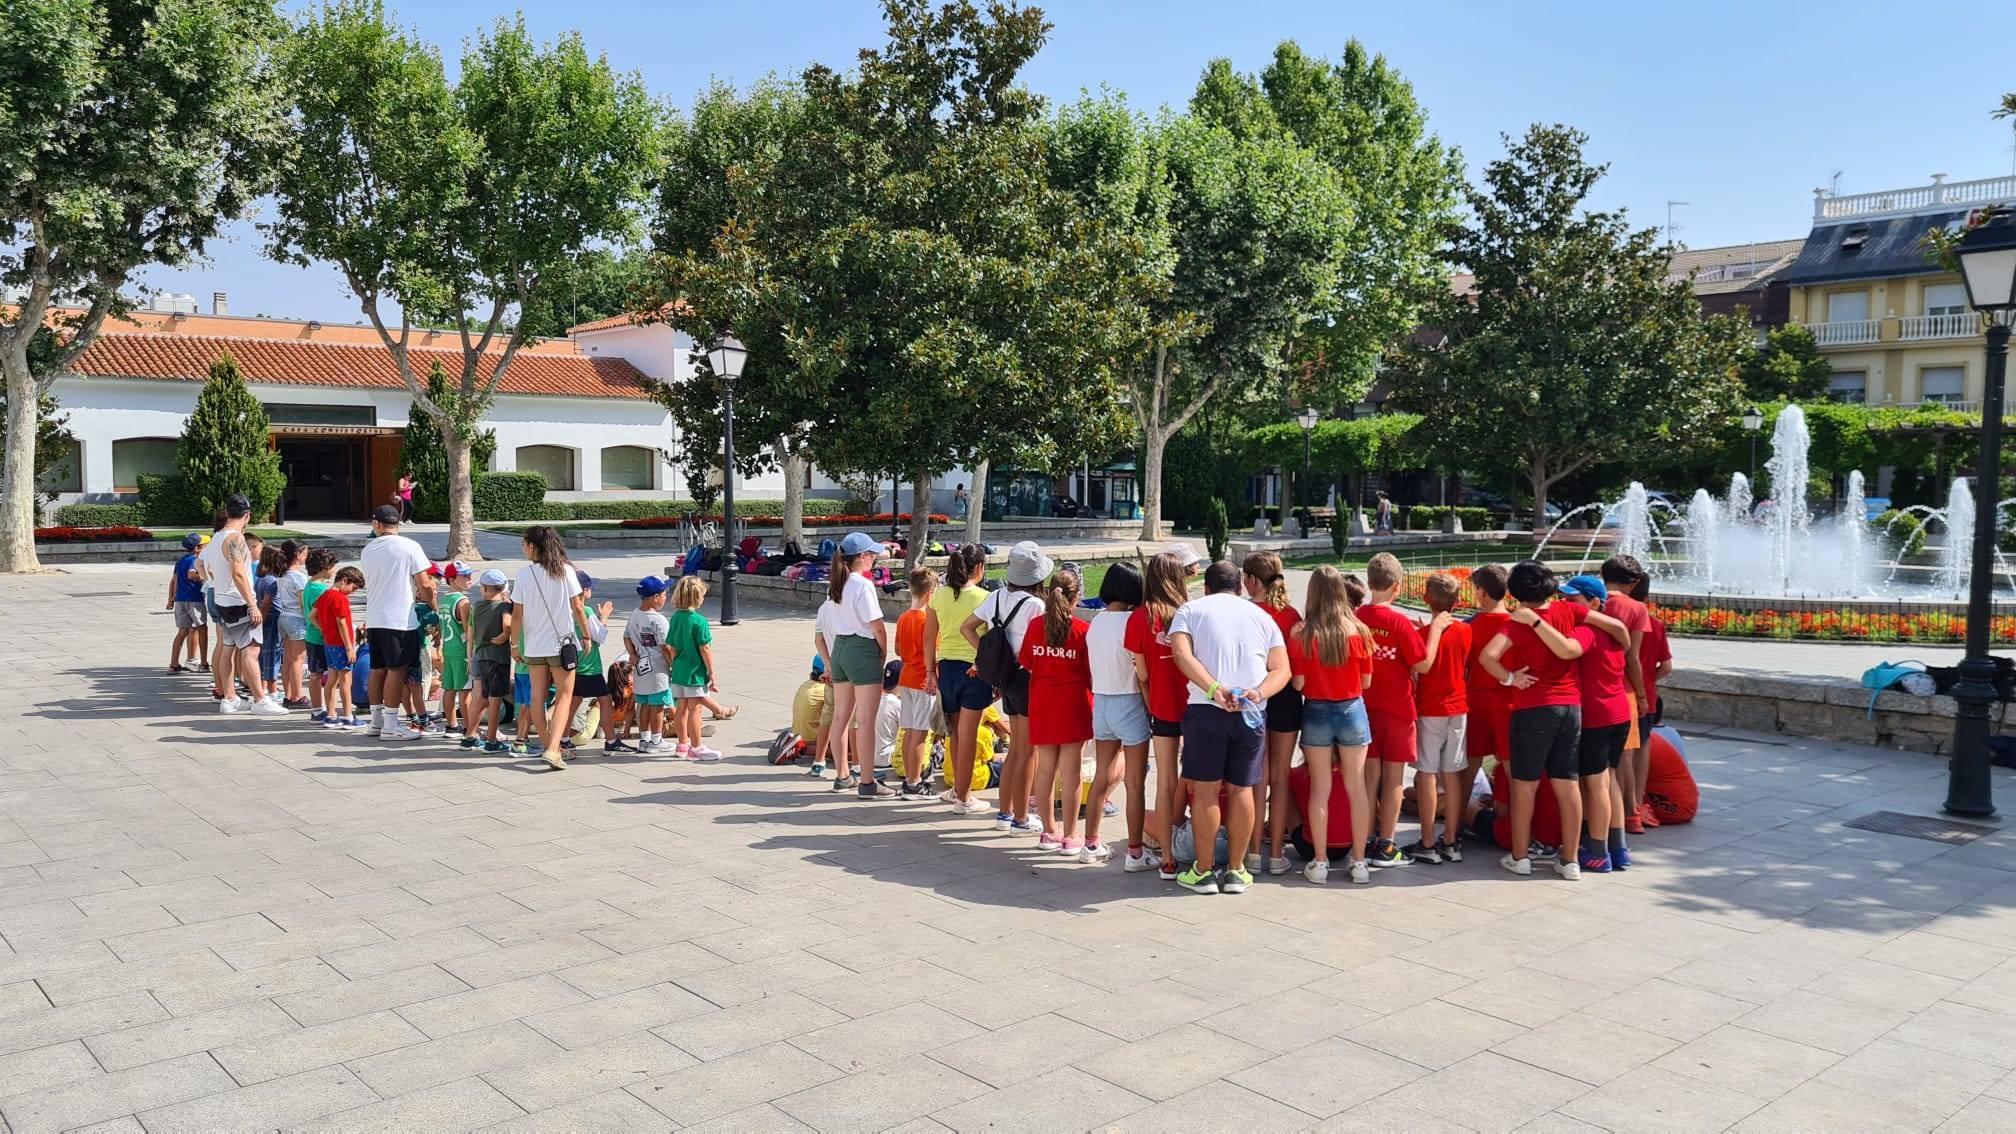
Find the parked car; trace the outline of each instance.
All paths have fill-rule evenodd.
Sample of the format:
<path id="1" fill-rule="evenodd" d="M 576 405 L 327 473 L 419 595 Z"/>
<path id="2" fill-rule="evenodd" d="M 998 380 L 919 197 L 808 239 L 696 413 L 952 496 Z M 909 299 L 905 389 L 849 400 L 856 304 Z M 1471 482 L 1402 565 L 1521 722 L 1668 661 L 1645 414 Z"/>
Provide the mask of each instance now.
<path id="1" fill-rule="evenodd" d="M 1057 518 L 1095 518 L 1099 514 L 1067 495 L 1056 494 L 1051 497 L 1050 512 L 1051 516 Z"/>
<path id="2" fill-rule="evenodd" d="M 1517 519 L 1526 519 L 1530 514 L 1530 508 L 1515 507 L 1507 497 L 1493 492 L 1465 486 L 1457 502 L 1460 506 L 1484 508 L 1496 513 L 1501 513 Z M 1544 513 L 1548 523 L 1557 522 L 1565 512 L 1559 504 L 1549 501 Z"/>

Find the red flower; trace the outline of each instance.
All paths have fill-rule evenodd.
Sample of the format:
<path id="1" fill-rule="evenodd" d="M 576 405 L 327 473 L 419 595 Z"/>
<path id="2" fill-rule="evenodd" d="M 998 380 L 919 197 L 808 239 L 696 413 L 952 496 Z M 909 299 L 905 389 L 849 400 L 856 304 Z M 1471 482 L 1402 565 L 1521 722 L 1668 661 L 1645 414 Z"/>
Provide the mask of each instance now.
<path id="1" fill-rule="evenodd" d="M 143 528 L 128 525 L 104 527 L 81 527 L 61 526 L 35 529 L 34 537 L 37 541 L 54 543 L 140 541 L 153 539 L 153 533 Z"/>

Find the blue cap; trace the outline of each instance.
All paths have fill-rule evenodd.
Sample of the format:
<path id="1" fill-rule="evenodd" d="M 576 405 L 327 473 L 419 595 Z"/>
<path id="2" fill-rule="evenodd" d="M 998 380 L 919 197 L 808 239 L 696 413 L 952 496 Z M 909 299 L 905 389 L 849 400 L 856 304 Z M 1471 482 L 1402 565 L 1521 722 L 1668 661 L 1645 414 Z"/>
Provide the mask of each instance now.
<path id="1" fill-rule="evenodd" d="M 202 536 L 193 532 L 185 535 L 182 541 L 182 547 L 186 550 L 194 550 L 202 545 L 203 541 Z"/>
<path id="2" fill-rule="evenodd" d="M 594 584 L 593 578 L 584 571 L 577 568 L 576 573 L 578 583 L 582 590 L 586 591 L 592 589 Z"/>
<path id="3" fill-rule="evenodd" d="M 1575 576 L 1561 584 L 1559 592 L 1565 595 L 1590 597 L 1599 602 L 1606 602 L 1608 595 L 1607 588 L 1602 580 L 1596 576 L 1584 574 Z"/>
<path id="4" fill-rule="evenodd" d="M 862 532 L 853 532 L 844 537 L 840 546 L 841 553 L 849 558 L 873 551 L 883 551 L 883 544 Z"/>
<path id="5" fill-rule="evenodd" d="M 825 663 L 824 659 L 815 654 L 812 660 L 811 667 L 812 675 L 816 678 L 822 675 L 825 670 Z"/>
<path id="6" fill-rule="evenodd" d="M 663 577 L 653 575 L 642 578 L 637 585 L 637 592 L 640 597 L 648 597 L 664 593 L 670 586 Z"/>
<path id="7" fill-rule="evenodd" d="M 502 587 L 509 585 L 509 578 L 501 569 L 491 568 L 482 572 L 478 577 L 477 581 L 481 586 Z"/>
<path id="8" fill-rule="evenodd" d="M 899 684 L 903 668 L 903 662 L 899 659 L 893 659 L 886 663 L 883 682 L 883 686 L 886 690 L 894 688 Z"/>

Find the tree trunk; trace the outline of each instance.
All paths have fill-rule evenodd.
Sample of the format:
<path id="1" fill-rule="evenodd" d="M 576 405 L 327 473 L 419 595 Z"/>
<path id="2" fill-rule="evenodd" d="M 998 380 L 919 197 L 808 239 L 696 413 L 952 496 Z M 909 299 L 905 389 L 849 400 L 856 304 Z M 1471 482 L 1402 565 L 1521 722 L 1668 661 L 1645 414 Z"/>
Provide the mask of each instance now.
<path id="1" fill-rule="evenodd" d="M 1152 424 L 1143 431 L 1143 457 L 1141 481 L 1142 495 L 1142 528 L 1139 538 L 1144 541 L 1154 542 L 1160 539 L 1160 525 L 1163 487 L 1162 476 L 1164 453 L 1168 438 L 1157 425 Z"/>
<path id="2" fill-rule="evenodd" d="M 984 503 L 987 498 L 989 473 L 991 462 L 983 458 L 973 470 L 963 542 L 970 544 L 981 543 Z"/>
<path id="3" fill-rule="evenodd" d="M 23 358 L 8 357 L 5 361 L 5 383 L 7 395 L 4 475 L 0 475 L 0 543 L 0 572 L 21 573 L 41 571 L 33 539 L 36 522 L 35 453 L 38 423 L 38 390 Z"/>
<path id="4" fill-rule="evenodd" d="M 445 559 L 467 562 L 482 559 L 474 538 L 472 445 L 452 423 L 440 425 L 448 466 L 449 529 Z"/>
<path id="5" fill-rule="evenodd" d="M 908 549 L 906 557 L 906 569 L 913 569 L 920 564 L 924 556 L 927 542 L 930 510 L 931 474 L 920 468 L 913 473 L 912 512 L 908 535 Z"/>
<path id="6" fill-rule="evenodd" d="M 785 541 L 797 541 L 802 544 L 804 537 L 804 513 L 807 460 L 803 453 L 792 449 L 784 439 L 780 437 L 779 448 L 786 454 L 782 463 L 785 482 L 783 502 L 782 537 Z"/>

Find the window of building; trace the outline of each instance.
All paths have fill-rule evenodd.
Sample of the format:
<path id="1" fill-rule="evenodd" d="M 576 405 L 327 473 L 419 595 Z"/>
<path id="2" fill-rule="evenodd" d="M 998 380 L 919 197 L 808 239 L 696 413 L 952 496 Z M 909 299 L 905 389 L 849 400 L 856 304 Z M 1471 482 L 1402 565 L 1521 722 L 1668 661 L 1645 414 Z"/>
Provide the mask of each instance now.
<path id="1" fill-rule="evenodd" d="M 1926 368 L 1921 371 L 1921 399 L 1927 402 L 1958 402 L 1964 398 L 1965 386 L 1965 369 L 1957 366 Z"/>
<path id="2" fill-rule="evenodd" d="M 1924 312 L 1927 316 L 1964 314 L 1966 310 L 1966 295 L 1964 285 L 1959 283 L 1928 284 L 1924 289 Z"/>
<path id="3" fill-rule="evenodd" d="M 565 447 L 545 445 L 520 446 L 516 451 L 516 466 L 519 471 L 537 472 L 545 476 L 550 491 L 572 491 L 576 489 L 574 450 Z"/>
<path id="4" fill-rule="evenodd" d="M 1866 371 L 1836 371 L 1830 376 L 1829 395 L 1830 399 L 1837 402 L 1856 404 L 1864 403 L 1866 399 Z"/>
<path id="5" fill-rule="evenodd" d="M 653 449 L 637 446 L 613 446 L 601 449 L 601 487 L 606 490 L 624 489 L 633 490 L 648 490 L 655 487 L 654 474 L 658 453 Z"/>
<path id="6" fill-rule="evenodd" d="M 81 443 L 72 438 L 64 455 L 48 468 L 38 480 L 38 487 L 42 492 L 55 493 L 79 493 L 83 492 Z"/>
<path id="7" fill-rule="evenodd" d="M 1831 293 L 1828 297 L 1828 321 L 1834 323 L 1862 321 L 1868 319 L 1868 293 L 1864 291 Z"/>
<path id="8" fill-rule="evenodd" d="M 177 473 L 176 458 L 179 441 L 172 438 L 128 438 L 116 440 L 112 443 L 112 455 L 114 490 L 120 492 L 135 492 L 138 488 L 138 478 L 142 475 L 156 475 L 171 476 Z"/>

